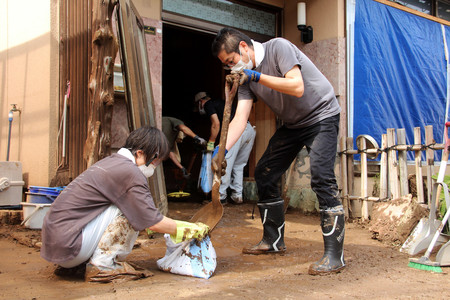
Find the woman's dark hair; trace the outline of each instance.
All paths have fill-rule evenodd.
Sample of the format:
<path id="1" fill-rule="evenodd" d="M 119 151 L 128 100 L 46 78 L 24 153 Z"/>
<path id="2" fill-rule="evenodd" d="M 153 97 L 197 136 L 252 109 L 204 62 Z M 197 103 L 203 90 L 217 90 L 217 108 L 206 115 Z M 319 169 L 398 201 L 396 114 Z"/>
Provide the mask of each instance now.
<path id="1" fill-rule="evenodd" d="M 234 29 L 225 27 L 220 30 L 216 36 L 212 44 L 212 52 L 213 56 L 217 57 L 219 53 L 223 50 L 228 54 L 234 52 L 239 53 L 239 43 L 242 41 L 246 42 L 249 47 L 253 49 L 253 45 L 250 37 L 239 31 Z"/>
<path id="2" fill-rule="evenodd" d="M 162 161 L 166 159 L 170 151 L 167 139 L 161 130 L 157 128 L 149 126 L 144 126 L 131 132 L 126 141 L 124 147 L 128 149 L 135 155 L 138 150 L 142 150 L 144 153 L 147 160 L 149 160 L 155 157 L 155 154 Z"/>

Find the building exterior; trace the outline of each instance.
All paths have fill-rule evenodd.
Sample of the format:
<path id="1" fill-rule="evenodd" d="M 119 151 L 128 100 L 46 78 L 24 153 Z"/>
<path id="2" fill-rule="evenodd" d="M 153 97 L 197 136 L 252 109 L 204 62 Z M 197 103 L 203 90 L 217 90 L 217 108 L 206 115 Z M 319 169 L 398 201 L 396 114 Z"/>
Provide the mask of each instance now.
<path id="1" fill-rule="evenodd" d="M 27 1 L 4 0 L 0 2 L 0 84 L 0 160 L 21 161 L 25 185 L 48 186 L 72 179 L 86 168 L 82 152 L 87 133 L 86 118 L 83 114 L 88 108 L 87 102 L 91 52 L 92 30 L 90 20 L 93 11 L 88 1 L 51 0 Z M 232 5 L 238 5 L 245 11 L 250 10 L 274 16 L 273 27 L 269 26 L 272 33 L 255 33 L 254 37 L 281 36 L 291 41 L 305 52 L 331 82 L 342 108 L 341 119 L 341 134 L 345 135 L 347 131 L 346 36 L 346 0 L 303 0 L 306 4 L 306 24 L 314 29 L 313 42 L 303 43 L 297 25 L 297 1 L 273 0 L 256 1 L 233 1 Z M 176 10 L 184 7 L 177 6 L 178 1 L 152 0 L 132 0 L 149 33 L 145 36 L 151 76 L 155 121 L 158 126 L 168 100 L 164 99 L 169 92 L 165 91 L 164 56 L 170 56 L 164 45 L 165 32 L 180 32 L 184 30 L 205 35 L 207 41 L 221 26 L 231 26 L 229 18 L 209 20 L 207 15 L 192 7 L 185 12 Z M 252 121 L 258 130 L 254 150 L 250 160 L 250 178 L 254 166 L 264 150 L 268 139 L 276 128 L 277 121 L 272 113 L 262 104 L 257 104 L 252 115 Z M 126 113 L 118 100 L 112 123 L 111 149 L 119 147 L 127 133 Z M 76 107 L 78 112 L 67 117 L 67 152 L 62 158 L 64 101 L 67 90 L 66 74 L 70 68 L 79 68 L 77 78 L 71 78 L 71 94 L 67 100 L 67 111 L 74 113 Z M 213 5 L 225 5 L 223 0 L 198 1 L 210 9 Z M 14 104 L 18 110 L 13 112 L 13 121 L 9 122 L 8 115 Z M 63 180 L 55 180 L 60 170 L 67 172 Z M 302 181 L 302 172 L 307 173 L 307 164 L 294 180 Z M 191 69 L 193 62 L 187 61 L 180 68 Z M 186 97 L 194 98 L 191 90 Z M 69 47 L 69 43 L 74 43 L 74 48 Z M 305 197 L 313 193 L 305 192 Z M 249 20 L 242 20 L 243 25 Z"/>

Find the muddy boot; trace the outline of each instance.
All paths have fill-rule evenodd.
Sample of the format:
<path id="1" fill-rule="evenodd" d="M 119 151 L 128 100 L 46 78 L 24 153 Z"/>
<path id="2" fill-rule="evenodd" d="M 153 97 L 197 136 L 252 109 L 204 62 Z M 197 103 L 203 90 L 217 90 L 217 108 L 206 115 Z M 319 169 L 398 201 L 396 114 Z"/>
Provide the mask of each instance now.
<path id="1" fill-rule="evenodd" d="M 340 205 L 335 207 L 326 209 L 320 211 L 321 217 L 321 222 L 324 244 L 324 255 L 320 260 L 310 265 L 308 273 L 311 275 L 323 275 L 340 272 L 345 266 L 343 255 L 343 247 L 345 231 L 345 217 L 343 207 L 344 206 Z"/>
<path id="2" fill-rule="evenodd" d="M 257 203 L 258 206 L 263 226 L 263 238 L 258 244 L 244 249 L 241 251 L 245 254 L 252 254 L 281 253 L 286 252 L 286 247 L 284 243 L 284 228 L 285 224 L 284 207 L 284 201 L 280 199 L 275 202 L 267 203 Z"/>

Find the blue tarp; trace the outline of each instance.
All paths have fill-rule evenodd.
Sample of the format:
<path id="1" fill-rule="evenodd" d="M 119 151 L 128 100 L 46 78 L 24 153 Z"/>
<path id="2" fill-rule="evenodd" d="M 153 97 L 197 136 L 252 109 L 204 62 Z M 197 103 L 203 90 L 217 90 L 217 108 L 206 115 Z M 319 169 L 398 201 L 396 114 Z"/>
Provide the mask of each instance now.
<path id="1" fill-rule="evenodd" d="M 425 143 L 425 126 L 432 124 L 436 143 L 442 143 L 444 129 L 447 93 L 447 65 L 441 24 L 371 0 L 356 0 L 354 47 L 354 98 L 353 135 L 354 139 L 361 134 L 371 135 L 381 147 L 381 135 L 385 133 L 387 128 L 402 128 L 406 130 L 407 139 L 406 143 L 410 145 L 414 144 L 414 127 L 420 127 L 422 134 L 422 143 Z M 444 26 L 447 44 L 450 40 L 449 26 Z M 408 159 L 413 159 L 413 152 L 408 152 Z"/>

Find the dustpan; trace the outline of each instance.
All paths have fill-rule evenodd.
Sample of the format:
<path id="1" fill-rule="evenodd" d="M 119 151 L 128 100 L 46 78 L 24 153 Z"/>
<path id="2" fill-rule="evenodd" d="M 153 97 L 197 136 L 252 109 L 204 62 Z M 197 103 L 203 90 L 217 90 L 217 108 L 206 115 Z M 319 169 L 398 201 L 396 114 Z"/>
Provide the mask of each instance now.
<path id="1" fill-rule="evenodd" d="M 187 179 L 185 179 L 182 184 L 178 192 L 172 192 L 167 195 L 170 198 L 181 198 L 190 197 L 191 195 L 190 193 L 186 192 L 183 191 L 187 183 Z M 194 152 L 194 153 L 191 158 L 187 171 L 189 174 L 191 170 L 195 160 L 197 156 L 197 152 Z M 176 148 L 178 152 L 178 147 L 176 147 Z"/>
<path id="2" fill-rule="evenodd" d="M 402 252 L 407 253 L 410 255 L 415 255 L 427 249 L 432 241 L 435 234 L 442 222 L 436 219 L 436 203 L 439 198 L 441 185 L 447 187 L 443 182 L 444 177 L 449 154 L 450 140 L 448 137 L 448 127 L 450 126 L 450 122 L 446 122 L 445 127 L 445 144 L 437 181 L 433 186 L 432 197 L 428 200 L 429 214 L 429 218 L 422 218 L 399 250 Z M 440 234 L 435 243 L 435 245 L 441 245 L 447 242 L 448 238 L 444 235 Z"/>
<path id="3" fill-rule="evenodd" d="M 214 170 L 212 190 L 211 193 L 212 201 L 204 206 L 191 218 L 191 222 L 201 222 L 209 226 L 211 232 L 223 217 L 223 207 L 220 201 L 220 195 L 219 190 L 221 182 L 221 166 L 225 156 L 225 150 L 227 138 L 232 103 L 238 87 L 240 75 L 238 74 L 232 74 L 226 76 L 225 93 L 226 98 L 220 137 L 219 149 L 217 155 L 217 159 L 218 167 Z M 230 90 L 231 83 L 232 86 Z"/>
<path id="4" fill-rule="evenodd" d="M 439 273 L 442 273 L 442 269 L 440 267 L 444 265 L 437 259 L 434 261 L 430 260 L 430 256 L 433 250 L 437 243 L 437 239 L 441 236 L 443 228 L 448 221 L 450 216 L 450 210 L 447 210 L 443 218 L 441 223 L 436 231 L 433 233 L 431 242 L 429 244 L 425 253 L 422 257 L 418 258 L 410 258 L 408 266 L 418 269 L 431 271 Z M 450 202 L 449 198 L 448 186 L 443 182 L 436 182 L 434 190 L 438 190 L 436 186 L 441 185 L 443 189 L 446 203 Z M 447 250 L 444 254 L 445 257 L 450 254 Z"/>

